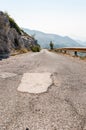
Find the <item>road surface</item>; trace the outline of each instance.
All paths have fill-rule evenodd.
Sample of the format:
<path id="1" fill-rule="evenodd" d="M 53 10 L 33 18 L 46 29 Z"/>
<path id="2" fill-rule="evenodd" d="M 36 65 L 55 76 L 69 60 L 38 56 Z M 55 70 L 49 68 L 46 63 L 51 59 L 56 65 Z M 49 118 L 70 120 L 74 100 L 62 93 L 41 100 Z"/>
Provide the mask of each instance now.
<path id="1" fill-rule="evenodd" d="M 29 128 L 29 130 L 86 130 L 86 62 L 82 61 L 77 58 L 70 57 L 65 55 L 55 54 L 46 50 L 42 50 L 41 52 L 37 53 L 28 53 L 11 57 L 7 59 L 0 61 L 0 130 L 26 130 L 26 128 Z M 35 94 L 33 94 L 25 92 L 21 92 L 17 91 L 17 89 L 21 81 L 22 77 L 24 73 L 46 73 L 44 72 L 48 72 L 52 74 L 52 85 L 50 85 L 47 91 L 43 93 Z"/>

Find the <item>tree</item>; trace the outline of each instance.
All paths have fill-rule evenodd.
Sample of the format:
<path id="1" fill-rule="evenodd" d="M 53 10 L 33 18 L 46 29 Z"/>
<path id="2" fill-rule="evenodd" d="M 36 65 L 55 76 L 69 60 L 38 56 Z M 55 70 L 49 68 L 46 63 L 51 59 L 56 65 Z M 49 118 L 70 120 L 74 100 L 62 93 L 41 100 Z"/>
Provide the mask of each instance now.
<path id="1" fill-rule="evenodd" d="M 50 49 L 53 50 L 53 47 L 54 45 L 52 41 L 50 41 Z"/>

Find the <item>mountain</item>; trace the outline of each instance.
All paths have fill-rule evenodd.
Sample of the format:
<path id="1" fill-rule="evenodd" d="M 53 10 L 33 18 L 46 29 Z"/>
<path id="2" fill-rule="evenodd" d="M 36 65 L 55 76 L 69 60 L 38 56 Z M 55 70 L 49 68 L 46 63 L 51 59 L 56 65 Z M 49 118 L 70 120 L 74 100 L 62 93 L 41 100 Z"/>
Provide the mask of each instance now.
<path id="1" fill-rule="evenodd" d="M 81 44 L 67 36 L 63 37 L 55 34 L 50 34 L 42 32 L 36 30 L 32 30 L 24 28 L 22 29 L 27 33 L 31 35 L 35 35 L 35 37 L 38 41 L 38 42 L 41 46 L 43 48 L 49 48 L 49 44 L 51 40 L 54 44 L 54 47 L 57 47 L 55 48 L 60 47 L 80 47 L 81 45 Z"/>
<path id="2" fill-rule="evenodd" d="M 86 40 L 85 42 L 78 40 L 77 41 L 77 42 L 84 46 L 85 48 L 86 46 Z"/>
<path id="3" fill-rule="evenodd" d="M 82 45 L 84 45 L 86 48 L 86 42 L 83 42 Z"/>
<path id="4" fill-rule="evenodd" d="M 21 52 L 21 53 L 28 52 L 28 50 L 29 50 L 33 47 L 38 46 L 38 45 L 35 39 L 29 35 L 27 34 L 22 30 L 21 29 L 17 24 L 8 14 L 1 11 L 0 12 L 0 59 L 3 58 L 10 57 L 8 56 L 16 51 Z"/>

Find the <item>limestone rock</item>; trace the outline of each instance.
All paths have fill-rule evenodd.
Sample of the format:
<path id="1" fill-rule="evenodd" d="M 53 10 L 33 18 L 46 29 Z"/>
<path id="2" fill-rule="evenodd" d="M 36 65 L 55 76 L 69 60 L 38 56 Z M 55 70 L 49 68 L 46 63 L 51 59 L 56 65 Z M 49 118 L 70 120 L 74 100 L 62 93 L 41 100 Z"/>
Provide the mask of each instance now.
<path id="1" fill-rule="evenodd" d="M 28 50 L 29 50 L 31 46 L 35 46 L 36 44 L 34 38 L 32 38 L 32 37 L 28 35 L 23 32 L 21 32 L 21 34 L 18 33 L 16 29 L 10 26 L 10 22 L 9 19 L 6 14 L 0 11 L 0 56 L 1 58 L 8 57 L 13 51 L 19 49 L 17 50 L 25 48 Z"/>

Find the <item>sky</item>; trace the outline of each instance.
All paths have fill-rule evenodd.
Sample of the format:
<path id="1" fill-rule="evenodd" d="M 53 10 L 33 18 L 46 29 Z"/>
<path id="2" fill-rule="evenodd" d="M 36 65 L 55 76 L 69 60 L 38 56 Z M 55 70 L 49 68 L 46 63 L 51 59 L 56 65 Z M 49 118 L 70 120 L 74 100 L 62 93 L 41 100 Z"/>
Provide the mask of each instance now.
<path id="1" fill-rule="evenodd" d="M 13 19 L 17 22 L 20 27 L 29 28 L 29 29 L 42 31 L 48 33 L 52 33 L 63 36 L 70 36 L 70 37 L 75 39 L 78 40 L 86 41 L 86 0 L 13 0 L 0 0 L 0 10 L 8 12 Z"/>

